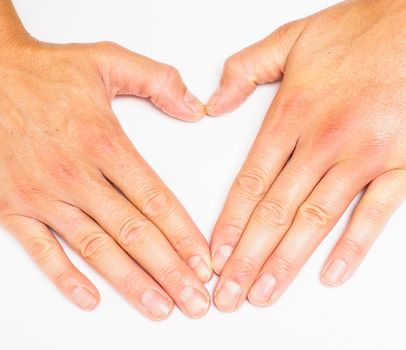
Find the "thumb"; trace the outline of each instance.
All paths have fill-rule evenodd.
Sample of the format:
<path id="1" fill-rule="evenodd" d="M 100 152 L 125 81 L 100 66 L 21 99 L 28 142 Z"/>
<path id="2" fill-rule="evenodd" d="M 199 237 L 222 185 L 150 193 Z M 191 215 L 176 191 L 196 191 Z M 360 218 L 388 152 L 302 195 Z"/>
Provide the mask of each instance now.
<path id="1" fill-rule="evenodd" d="M 99 69 L 111 99 L 118 95 L 132 95 L 141 97 L 150 98 L 151 102 L 165 113 L 176 118 L 188 121 L 194 121 L 200 119 L 206 114 L 204 105 L 192 94 L 188 91 L 177 69 L 169 65 L 158 62 L 146 57 L 130 51 L 116 44 L 109 42 L 103 42 L 92 45 L 95 51 L 93 56 Z"/>
<path id="2" fill-rule="evenodd" d="M 304 19 L 286 24 L 281 27 L 264 39 L 252 45 L 233 55 L 226 60 L 219 86 L 206 105 L 206 111 L 208 115 L 216 116 L 231 111 L 236 108 L 246 100 L 254 91 L 257 85 L 273 82 L 282 78 L 286 61 L 290 51 L 304 29 L 305 25 Z"/>

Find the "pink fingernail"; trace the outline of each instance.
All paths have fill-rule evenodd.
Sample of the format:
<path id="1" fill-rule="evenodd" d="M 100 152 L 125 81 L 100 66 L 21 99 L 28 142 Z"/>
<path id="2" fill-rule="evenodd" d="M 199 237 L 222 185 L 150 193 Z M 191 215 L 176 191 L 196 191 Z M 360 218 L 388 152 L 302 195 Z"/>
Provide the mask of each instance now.
<path id="1" fill-rule="evenodd" d="M 235 310 L 238 306 L 240 302 L 242 295 L 242 289 L 239 284 L 233 281 L 226 281 L 215 294 L 215 301 L 217 306 L 223 311 L 230 312 Z"/>
<path id="2" fill-rule="evenodd" d="M 76 286 L 72 291 L 72 296 L 77 305 L 84 310 L 89 311 L 95 308 L 97 304 L 97 297 L 85 287 L 81 286 Z"/>
<path id="3" fill-rule="evenodd" d="M 327 283 L 331 285 L 338 285 L 342 283 L 342 280 L 346 272 L 347 268 L 347 264 L 344 260 L 337 258 L 329 265 L 327 269 L 324 273 L 323 276 L 323 280 Z"/>
<path id="4" fill-rule="evenodd" d="M 212 274 L 212 270 L 211 269 L 200 256 L 196 255 L 197 256 L 192 256 L 188 261 L 188 265 L 194 270 L 196 274 L 203 283 L 206 283 L 210 278 Z"/>
<path id="5" fill-rule="evenodd" d="M 154 320 L 162 320 L 166 318 L 169 314 L 172 308 L 172 303 L 166 298 L 157 291 L 150 289 L 144 291 L 141 296 L 141 303 L 146 309 L 150 315 Z"/>
<path id="6" fill-rule="evenodd" d="M 196 288 L 192 286 L 185 286 L 179 294 L 179 299 L 189 315 L 194 318 L 199 318 L 203 316 L 208 310 L 210 304 L 210 300 L 209 296 L 204 294 Z"/>
<path id="7" fill-rule="evenodd" d="M 277 281 L 275 277 L 270 273 L 263 273 L 257 280 L 251 288 L 249 294 L 249 299 L 253 304 L 260 305 L 264 305 L 268 304 L 270 298 L 271 298 L 272 294 L 275 289 Z"/>
<path id="8" fill-rule="evenodd" d="M 220 274 L 229 258 L 232 254 L 234 248 L 228 245 L 222 245 L 218 247 L 213 256 L 212 261 L 213 270 L 218 274 Z"/>

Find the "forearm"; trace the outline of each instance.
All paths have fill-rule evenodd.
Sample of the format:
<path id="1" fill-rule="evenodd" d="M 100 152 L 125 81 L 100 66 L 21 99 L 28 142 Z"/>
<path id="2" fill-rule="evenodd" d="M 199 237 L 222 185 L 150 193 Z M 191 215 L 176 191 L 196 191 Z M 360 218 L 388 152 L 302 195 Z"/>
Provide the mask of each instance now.
<path id="1" fill-rule="evenodd" d="M 22 35 L 23 36 L 28 35 L 20 20 L 15 10 L 11 0 L 0 0 L 0 44 L 7 41 L 16 36 Z"/>

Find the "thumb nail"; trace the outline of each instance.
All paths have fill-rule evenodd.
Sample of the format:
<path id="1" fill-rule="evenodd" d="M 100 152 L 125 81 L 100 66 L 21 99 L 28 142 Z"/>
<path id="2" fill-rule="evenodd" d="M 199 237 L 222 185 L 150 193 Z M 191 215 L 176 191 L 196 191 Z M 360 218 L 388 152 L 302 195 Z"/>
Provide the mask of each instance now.
<path id="1" fill-rule="evenodd" d="M 206 113 L 204 106 L 191 92 L 187 91 L 186 92 L 184 96 L 184 100 L 186 104 L 192 112 L 199 116 L 203 116 L 207 114 Z"/>
<path id="2" fill-rule="evenodd" d="M 216 109 L 215 111 L 216 105 L 220 97 L 221 91 L 220 87 L 218 87 L 213 94 L 209 100 L 206 106 L 206 110 L 209 115 L 215 115 Z"/>

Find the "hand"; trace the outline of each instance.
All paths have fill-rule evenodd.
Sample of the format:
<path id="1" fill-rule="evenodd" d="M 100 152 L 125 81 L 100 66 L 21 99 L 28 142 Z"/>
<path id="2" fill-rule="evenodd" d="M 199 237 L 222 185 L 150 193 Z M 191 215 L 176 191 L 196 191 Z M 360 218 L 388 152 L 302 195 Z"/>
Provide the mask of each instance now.
<path id="1" fill-rule="evenodd" d="M 221 274 L 215 290 L 215 303 L 222 311 L 235 311 L 247 297 L 255 305 L 270 305 L 283 293 L 320 242 L 328 233 L 357 194 L 366 186 L 366 190 L 356 207 L 348 226 L 330 255 L 322 272 L 322 280 L 329 285 L 336 286 L 346 281 L 355 271 L 391 215 L 405 197 L 406 184 L 406 3 L 402 0 L 348 1 L 304 19 L 287 24 L 263 40 L 229 58 L 226 62 L 219 89 L 205 107 L 210 115 L 218 115 L 232 110 L 244 101 L 254 90 L 256 86 L 283 78 L 280 88 L 268 112 L 258 136 L 245 163 L 233 184 L 223 210 L 214 229 L 211 245 L 214 271 Z"/>
<path id="2" fill-rule="evenodd" d="M 53 234 L 50 227 L 78 252 L 139 310 L 153 319 L 167 318 L 175 302 L 182 311 L 191 317 L 200 317 L 208 310 L 210 297 L 202 282 L 207 282 L 211 276 L 209 246 L 183 207 L 133 147 L 112 111 L 110 101 L 117 95 L 126 94 L 147 97 L 167 114 L 189 121 L 197 120 L 204 115 L 204 106 L 188 92 L 178 73 L 174 68 L 131 52 L 111 43 L 55 45 L 38 42 L 22 34 L 0 42 L 0 181 L 0 223 L 15 235 L 37 263 L 67 297 L 85 310 L 93 309 L 99 301 L 99 293 L 91 282 L 72 265 Z"/>

